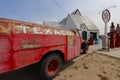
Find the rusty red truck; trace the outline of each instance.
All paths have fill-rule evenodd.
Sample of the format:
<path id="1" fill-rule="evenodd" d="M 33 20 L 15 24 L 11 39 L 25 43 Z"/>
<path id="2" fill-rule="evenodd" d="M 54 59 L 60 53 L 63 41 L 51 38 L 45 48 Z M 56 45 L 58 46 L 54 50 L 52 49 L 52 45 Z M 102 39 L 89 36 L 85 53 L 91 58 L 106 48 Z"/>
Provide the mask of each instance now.
<path id="1" fill-rule="evenodd" d="M 20 21 L 16 20 L 7 19 L 3 18 L 0 18 L 0 74 L 6 73 L 6 72 L 18 69 L 35 63 L 39 63 L 40 64 L 40 68 L 39 69 L 41 77 L 45 80 L 48 80 L 54 78 L 59 72 L 61 68 L 63 62 L 66 61 L 70 60 L 80 55 L 81 53 L 81 47 L 83 42 L 82 38 L 77 30 L 73 30 L 73 31 L 63 28 L 54 27 L 46 26 L 29 22 Z"/>

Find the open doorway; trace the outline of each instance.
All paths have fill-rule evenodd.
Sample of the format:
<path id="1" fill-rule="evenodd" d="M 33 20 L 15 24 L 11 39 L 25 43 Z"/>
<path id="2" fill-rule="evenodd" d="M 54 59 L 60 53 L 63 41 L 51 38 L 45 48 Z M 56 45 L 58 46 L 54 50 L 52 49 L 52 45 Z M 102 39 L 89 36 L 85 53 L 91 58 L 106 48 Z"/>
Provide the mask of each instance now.
<path id="1" fill-rule="evenodd" d="M 93 40 L 97 39 L 97 33 L 95 32 L 90 32 L 91 37 L 92 35 Z"/>

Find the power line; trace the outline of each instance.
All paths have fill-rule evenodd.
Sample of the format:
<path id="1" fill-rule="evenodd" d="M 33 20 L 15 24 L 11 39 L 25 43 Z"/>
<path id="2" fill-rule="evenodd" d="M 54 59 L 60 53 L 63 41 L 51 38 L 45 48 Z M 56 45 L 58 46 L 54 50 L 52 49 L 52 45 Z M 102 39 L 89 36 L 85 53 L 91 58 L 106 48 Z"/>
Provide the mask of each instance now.
<path id="1" fill-rule="evenodd" d="M 116 5 L 115 5 L 113 6 L 112 6 L 108 8 L 105 9 L 107 9 L 116 8 Z M 98 13 L 99 15 L 103 10 Z"/>
<path id="2" fill-rule="evenodd" d="M 56 5 L 56 6 L 60 8 L 63 12 L 68 13 L 63 7 L 54 0 L 52 0 Z"/>

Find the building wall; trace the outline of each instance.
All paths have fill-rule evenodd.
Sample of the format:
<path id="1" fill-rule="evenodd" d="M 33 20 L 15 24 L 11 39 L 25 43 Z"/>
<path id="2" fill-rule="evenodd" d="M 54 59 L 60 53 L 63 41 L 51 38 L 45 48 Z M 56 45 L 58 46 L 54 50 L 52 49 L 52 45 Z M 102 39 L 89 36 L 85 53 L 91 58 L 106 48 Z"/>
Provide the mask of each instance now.
<path id="1" fill-rule="evenodd" d="M 94 28 L 96 26 L 92 24 L 92 22 L 91 22 L 89 20 L 87 22 L 82 22 L 87 20 L 84 20 L 84 18 L 86 19 L 86 17 L 81 17 L 81 16 L 76 14 L 76 15 L 69 15 L 63 21 L 64 22 L 63 27 L 65 27 L 71 30 L 71 29 L 79 29 L 80 30 L 80 33 L 82 35 L 82 32 L 86 31 L 87 32 L 87 34 L 85 33 L 86 34 L 86 37 L 85 38 L 87 38 L 88 41 L 91 35 L 91 31 L 94 35 L 96 35 L 94 39 L 96 39 L 97 38 L 98 39 L 99 36 L 99 30 L 96 30 L 97 28 Z M 88 27 L 90 27 L 88 28 Z M 89 29 L 90 28 L 90 30 Z M 83 20 L 82 20 L 83 19 Z M 94 26 L 94 27 L 93 26 Z M 92 30 L 93 29 L 93 30 Z"/>
<path id="2" fill-rule="evenodd" d="M 68 14 L 68 17 L 66 23 L 64 27 L 68 28 L 69 29 L 77 29 L 77 28 L 70 16 Z"/>
<path id="3" fill-rule="evenodd" d="M 94 32 L 86 30 L 82 30 L 80 31 L 79 31 L 82 37 L 82 33 L 85 31 L 87 32 L 87 35 L 86 36 L 88 41 L 91 36 L 91 33 L 95 33 L 96 35 L 96 37 L 94 39 L 98 38 L 97 39 L 99 38 L 99 32 L 97 31 L 92 31 Z"/>

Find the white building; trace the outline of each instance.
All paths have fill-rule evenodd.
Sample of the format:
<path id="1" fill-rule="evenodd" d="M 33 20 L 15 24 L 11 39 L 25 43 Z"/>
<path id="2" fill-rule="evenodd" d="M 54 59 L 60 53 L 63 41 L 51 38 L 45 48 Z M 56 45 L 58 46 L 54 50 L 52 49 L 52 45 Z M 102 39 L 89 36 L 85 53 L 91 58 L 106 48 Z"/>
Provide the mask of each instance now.
<path id="1" fill-rule="evenodd" d="M 63 27 L 70 29 L 71 30 L 77 29 L 81 30 L 79 31 L 82 36 L 84 40 L 88 40 L 90 37 L 91 35 L 93 38 L 94 39 L 98 38 L 96 39 L 98 39 L 99 34 L 99 30 L 96 26 L 88 17 L 82 16 L 79 10 L 77 8 L 77 10 L 70 14 L 68 14 L 68 16 L 59 22 L 58 23 L 54 22 L 44 22 L 44 25 L 54 26 Z"/>
<path id="2" fill-rule="evenodd" d="M 67 14 L 69 15 L 58 23 L 63 27 L 64 27 L 68 28 L 72 30 L 73 29 L 79 29 L 81 34 L 83 37 L 83 39 L 87 39 L 87 41 L 90 37 L 91 35 L 93 38 L 94 39 L 98 38 L 99 34 L 99 30 L 96 26 L 88 17 L 82 16 L 79 10 L 77 8 L 77 10 L 72 13 L 73 14 Z"/>

